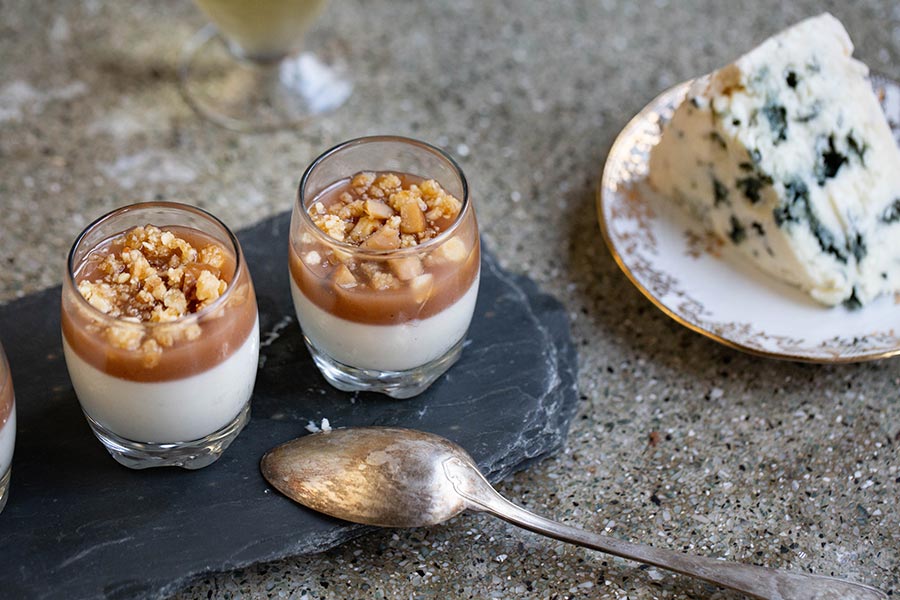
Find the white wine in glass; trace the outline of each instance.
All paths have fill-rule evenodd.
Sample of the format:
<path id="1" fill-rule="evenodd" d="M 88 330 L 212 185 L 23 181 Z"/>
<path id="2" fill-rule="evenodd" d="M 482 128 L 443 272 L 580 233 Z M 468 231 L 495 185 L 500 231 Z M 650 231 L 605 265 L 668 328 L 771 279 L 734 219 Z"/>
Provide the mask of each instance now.
<path id="1" fill-rule="evenodd" d="M 327 4 L 327 0 L 195 0 L 196 4 L 212 23 L 194 36 L 185 49 L 180 72 L 182 90 L 187 100 L 201 115 L 227 128 L 244 131 L 276 130 L 300 125 L 316 115 L 334 110 L 351 95 L 352 85 L 338 65 L 327 64 L 304 46 L 305 35 Z"/>

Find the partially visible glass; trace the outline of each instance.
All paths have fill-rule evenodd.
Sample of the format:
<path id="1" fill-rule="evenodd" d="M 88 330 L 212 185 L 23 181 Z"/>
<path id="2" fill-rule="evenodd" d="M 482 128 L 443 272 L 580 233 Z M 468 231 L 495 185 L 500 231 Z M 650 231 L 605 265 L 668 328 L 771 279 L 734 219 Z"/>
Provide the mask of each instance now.
<path id="1" fill-rule="evenodd" d="M 477 223 L 464 174 L 454 160 L 443 151 L 421 141 L 395 136 L 375 136 L 348 141 L 324 153 L 303 173 L 292 217 L 289 254 L 292 297 L 306 344 L 318 368 L 329 383 L 341 390 L 380 392 L 396 398 L 408 398 L 424 391 L 459 359 L 475 307 L 480 277 L 480 247 Z M 448 193 L 462 202 L 458 215 L 437 236 L 418 245 L 390 250 L 374 250 L 335 240 L 317 227 L 308 212 L 312 205 L 340 192 L 342 186 L 359 172 L 390 173 L 412 183 L 434 180 Z M 379 276 L 393 277 L 397 285 L 388 289 L 375 289 L 364 283 Z"/>
<path id="2" fill-rule="evenodd" d="M 196 0 L 196 4 L 211 22 L 191 39 L 185 47 L 180 68 L 180 80 L 185 98 L 204 117 L 226 128 L 241 131 L 260 131 L 284 129 L 302 124 L 310 118 L 336 109 L 351 96 L 353 85 L 347 77 L 341 56 L 330 56 L 326 59 L 305 46 L 306 34 L 327 4 L 326 0 Z"/>
<path id="3" fill-rule="evenodd" d="M 0 512 L 5 506 L 8 499 L 11 469 L 16 433 L 16 417 L 15 400 L 12 379 L 8 363 L 1 344 L 0 347 Z"/>
<path id="4" fill-rule="evenodd" d="M 160 466 L 177 466 L 189 469 L 203 468 L 218 459 L 249 420 L 250 400 L 257 371 L 259 347 L 259 319 L 252 281 L 236 237 L 220 220 L 199 208 L 171 202 L 151 202 L 123 207 L 96 220 L 77 238 L 69 255 L 67 275 L 63 281 L 61 322 L 64 354 L 71 382 L 92 431 L 116 461 L 132 469 Z M 83 274 L 97 263 L 91 257 L 125 232 L 149 224 L 196 242 L 195 248 L 212 243 L 221 247 L 226 258 L 220 272 L 229 285 L 211 305 L 168 322 L 150 322 L 107 315 L 89 302 L 77 289 Z M 126 268 L 124 277 L 136 271 Z"/>

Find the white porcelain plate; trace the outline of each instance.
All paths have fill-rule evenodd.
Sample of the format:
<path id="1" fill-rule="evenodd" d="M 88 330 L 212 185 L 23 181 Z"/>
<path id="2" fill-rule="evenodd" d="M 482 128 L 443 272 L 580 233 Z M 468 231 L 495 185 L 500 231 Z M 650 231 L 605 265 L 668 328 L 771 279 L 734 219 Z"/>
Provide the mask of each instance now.
<path id="1" fill-rule="evenodd" d="M 657 97 L 621 131 L 607 159 L 597 194 L 598 217 L 605 240 L 620 267 L 641 292 L 669 316 L 689 328 L 725 345 L 763 356 L 800 361 L 830 363 L 863 361 L 889 357 L 900 353 L 900 297 L 884 296 L 857 310 L 819 305 L 798 289 L 774 279 L 760 271 L 734 249 L 691 220 L 687 214 L 648 187 L 646 179 L 650 149 L 659 141 L 661 129 L 685 94 L 689 83 L 683 83 Z M 871 81 L 881 97 L 892 128 L 900 144 L 900 84 L 875 75 Z"/>

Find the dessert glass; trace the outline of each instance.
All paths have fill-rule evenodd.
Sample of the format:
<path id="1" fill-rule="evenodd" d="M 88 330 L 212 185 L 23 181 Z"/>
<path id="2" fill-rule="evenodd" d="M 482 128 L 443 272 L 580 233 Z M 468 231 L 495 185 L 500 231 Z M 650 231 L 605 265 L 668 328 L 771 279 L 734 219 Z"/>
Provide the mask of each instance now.
<path id="1" fill-rule="evenodd" d="M 1 344 L 0 347 L 0 510 L 1 512 L 7 503 L 16 430 L 16 415 L 13 385 L 8 363 Z"/>
<path id="2" fill-rule="evenodd" d="M 116 461 L 133 469 L 169 465 L 198 470 L 217 460 L 246 424 L 258 365 L 259 329 L 257 306 L 252 282 L 236 237 L 220 220 L 199 208 L 171 202 L 156 202 L 126 206 L 97 219 L 76 239 L 68 258 L 68 271 L 63 284 L 61 321 L 64 353 L 72 384 L 92 431 Z M 225 262 L 220 271 L 228 286 L 217 299 L 200 309 L 164 323 L 110 316 L 90 303 L 77 289 L 91 263 L 113 239 L 139 226 L 150 224 L 205 244 L 214 244 L 224 251 Z"/>
<path id="3" fill-rule="evenodd" d="M 441 150 L 420 141 L 390 135 L 354 139 L 325 152 L 311 164 L 302 177 L 292 216 L 289 251 L 292 298 L 307 347 L 326 381 L 344 391 L 377 391 L 399 399 L 420 394 L 459 359 L 475 306 L 480 274 L 480 245 L 474 209 L 469 198 L 465 176 L 453 159 Z M 434 180 L 448 193 L 462 202 L 455 219 L 432 238 L 410 247 L 376 250 L 334 239 L 316 226 L 308 209 L 360 173 L 397 174 L 408 181 Z M 375 289 L 363 283 L 375 273 L 392 278 L 392 289 Z M 408 278 L 397 268 L 412 265 L 415 269 Z"/>
<path id="4" fill-rule="evenodd" d="M 180 72 L 181 90 L 186 100 L 202 116 L 226 128 L 241 131 L 277 130 L 297 125 L 314 116 L 336 109 L 351 95 L 353 86 L 345 74 L 341 59 L 333 44 L 305 44 L 316 47 L 318 52 L 303 51 L 305 34 L 325 7 L 327 0 L 194 0 L 196 4 L 211 22 L 194 36 L 184 48 Z M 323 58 L 323 50 L 331 56 Z"/>

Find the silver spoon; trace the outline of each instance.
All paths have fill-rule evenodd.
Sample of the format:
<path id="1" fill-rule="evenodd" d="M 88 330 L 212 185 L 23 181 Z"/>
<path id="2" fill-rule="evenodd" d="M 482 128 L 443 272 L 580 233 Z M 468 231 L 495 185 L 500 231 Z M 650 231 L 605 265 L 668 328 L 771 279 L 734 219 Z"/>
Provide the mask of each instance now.
<path id="1" fill-rule="evenodd" d="M 759 598 L 803 600 L 807 599 L 886 600 L 886 594 L 874 588 L 829 577 L 797 573 L 685 554 L 604 536 L 561 524 L 531 513 L 500 496 L 482 475 L 467 452 L 445 438 L 419 431 L 396 428 L 364 427 L 343 429 L 308 435 L 276 447 L 264 456 L 261 462 L 262 473 L 273 486 L 290 498 L 307 507 L 344 520 L 370 525 L 407 528 L 438 524 L 468 509 L 487 512 L 533 532 L 694 577 Z"/>

